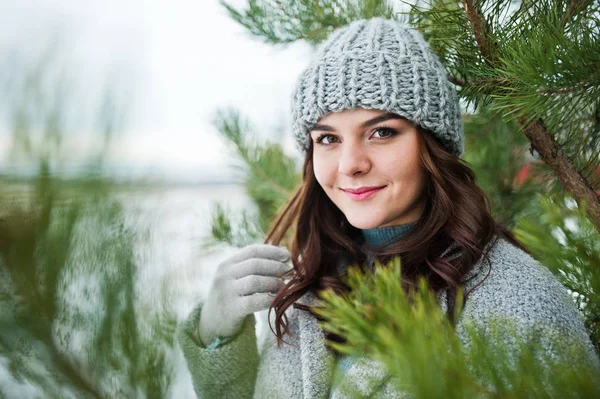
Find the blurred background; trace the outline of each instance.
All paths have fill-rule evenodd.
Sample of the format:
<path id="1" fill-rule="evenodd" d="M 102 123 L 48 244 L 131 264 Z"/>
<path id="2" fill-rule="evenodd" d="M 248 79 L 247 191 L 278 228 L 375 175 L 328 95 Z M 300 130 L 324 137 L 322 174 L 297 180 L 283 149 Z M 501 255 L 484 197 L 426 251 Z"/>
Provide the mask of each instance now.
<path id="1" fill-rule="evenodd" d="M 296 156 L 287 127 L 289 123 L 289 100 L 295 79 L 307 61 L 312 48 L 304 43 L 276 49 L 251 38 L 217 1 L 110 1 L 0 0 L 0 223 L 5 253 L 4 265 L 14 280 L 26 280 L 3 306 L 14 310 L 23 305 L 35 314 L 36 334 L 17 317 L 4 323 L 13 327 L 5 346 L 1 346 L 0 385 L 8 397 L 21 397 L 25 394 L 60 393 L 62 382 L 52 382 L 55 367 L 69 378 L 81 373 L 85 390 L 109 397 L 129 395 L 137 384 L 113 375 L 144 369 L 146 381 L 158 378 L 156 396 L 189 397 L 192 393 L 186 367 L 169 338 L 163 344 L 156 336 L 155 325 L 144 312 L 168 316 L 169 331 L 182 320 L 202 296 L 219 260 L 228 253 L 227 247 L 204 246 L 211 237 L 211 210 L 215 203 L 238 208 L 250 205 L 243 186 L 244 173 L 235 164 L 235 154 L 213 124 L 217 108 L 231 106 L 254 116 L 256 138 L 280 143 L 292 156 Z M 122 345 L 143 345 L 144 335 L 153 343 L 147 357 L 162 357 L 167 364 L 150 371 L 142 360 L 124 357 L 116 369 L 109 358 L 99 362 L 97 371 L 88 370 L 103 344 L 117 355 Z M 34 359 L 16 342 L 25 335 L 54 359 L 43 372 L 35 368 L 40 359 Z M 108 318 L 139 335 L 135 342 L 106 322 Z M 103 297 L 132 296 L 128 305 L 109 304 Z M 85 320 L 77 327 L 57 322 L 77 315 Z M 62 306 L 46 307 L 43 303 L 61 298 Z M 91 317 L 99 309 L 120 314 Z M 48 274 L 57 282 L 55 287 L 47 286 Z M 15 288 L 6 280 L 5 294 Z M 80 338 L 74 341 L 71 330 L 79 331 Z M 119 244 L 123 251 L 107 255 Z M 34 286 L 44 280 L 46 291 Z M 52 261 L 52 271 L 41 272 Z M 61 335 L 67 342 L 54 342 Z M 104 344 L 101 336 L 112 336 Z"/>
<path id="2" fill-rule="evenodd" d="M 122 2 L 27 0 L 22 2 L 2 1 L 2 33 L 0 37 L 4 86 L 12 86 L 13 95 L 17 95 L 19 82 L 28 75 L 37 74 L 37 79 L 53 82 L 42 89 L 50 101 L 68 101 L 57 97 L 59 89 L 78 109 L 73 118 L 69 145 L 80 149 L 76 154 L 67 150 L 72 169 L 86 157 L 85 151 L 94 149 L 87 139 L 100 129 L 92 124 L 104 99 L 115 103 L 113 110 L 121 122 L 111 151 L 107 156 L 107 170 L 111 175 L 128 178 L 149 177 L 180 183 L 230 182 L 235 179 L 224 152 L 224 145 L 211 123 L 216 107 L 234 106 L 244 113 L 254 115 L 258 134 L 280 141 L 289 149 L 292 140 L 284 131 L 289 122 L 289 98 L 296 77 L 306 64 L 311 50 L 306 43 L 298 42 L 284 48 L 270 46 L 250 37 L 244 28 L 231 19 L 218 1 L 197 2 L 179 1 L 172 3 L 129 0 Z M 10 153 L 10 110 L 3 110 L 2 154 Z M 26 173 L 28 167 L 3 157 L 2 170 Z"/>
<path id="3" fill-rule="evenodd" d="M 564 183 L 529 144 L 517 117 L 543 118 L 594 194 L 600 191 L 598 165 L 600 130 L 597 75 L 591 73 L 598 61 L 598 39 L 586 41 L 579 36 L 542 35 L 531 28 L 551 25 L 523 22 L 532 15 L 551 21 L 552 13 L 538 15 L 508 0 L 485 10 L 501 40 L 497 51 L 515 63 L 498 72 L 483 61 L 474 41 L 460 40 L 469 29 L 459 4 L 435 0 L 421 9 L 400 1 L 276 1 L 102 0 L 0 0 L 0 392 L 7 397 L 194 397 L 190 377 L 173 335 L 176 327 L 203 298 L 218 263 L 237 247 L 262 240 L 272 218 L 300 181 L 299 168 L 302 161 L 290 134 L 290 98 L 297 77 L 308 63 L 315 48 L 334 29 L 358 18 L 381 16 L 408 21 L 421 28 L 456 80 L 463 107 L 468 160 L 489 197 L 495 217 L 517 235 L 536 257 L 562 279 L 584 314 L 595 345 L 599 343 L 600 223 Z M 569 69 L 552 54 L 535 51 L 518 41 L 530 34 L 558 42 L 539 46 L 568 49 L 581 70 Z M 599 13 L 594 2 L 587 2 L 590 11 L 579 25 L 596 27 Z M 507 89 L 492 73 L 506 76 L 512 66 L 521 80 Z M 547 2 L 563 11 L 563 2 Z M 520 23 L 532 31 L 519 31 Z"/>

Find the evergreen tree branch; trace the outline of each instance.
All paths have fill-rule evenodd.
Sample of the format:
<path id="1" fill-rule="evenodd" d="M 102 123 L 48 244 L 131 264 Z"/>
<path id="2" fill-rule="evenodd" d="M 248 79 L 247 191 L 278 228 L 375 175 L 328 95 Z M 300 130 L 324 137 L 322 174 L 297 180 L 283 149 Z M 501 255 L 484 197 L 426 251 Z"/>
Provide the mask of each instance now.
<path id="1" fill-rule="evenodd" d="M 596 193 L 591 185 L 577 169 L 573 162 L 566 154 L 544 125 L 541 118 L 536 118 L 532 115 L 521 115 L 516 119 L 523 131 L 546 164 L 552 168 L 564 189 L 568 191 L 580 206 L 586 202 L 590 218 L 596 229 L 600 231 L 600 198 Z M 493 67 L 498 61 L 498 54 L 495 45 L 487 40 L 491 37 L 491 30 L 476 0 L 462 0 L 463 6 L 481 54 L 489 65 Z M 580 10 L 581 2 L 577 2 L 577 4 L 572 3 L 568 12 Z M 509 106 L 507 111 L 518 113 L 517 107 Z"/>
<path id="2" fill-rule="evenodd" d="M 596 74 L 592 74 L 589 78 L 576 85 L 576 86 L 557 89 L 546 89 L 540 88 L 535 91 L 539 93 L 552 94 L 566 94 L 579 91 L 586 88 L 586 87 L 594 82 Z"/>
<path id="3" fill-rule="evenodd" d="M 531 201 L 539 204 L 539 214 L 531 218 L 522 218 L 514 231 L 516 237 L 530 252 L 535 258 L 551 270 L 566 288 L 573 293 L 573 298 L 584 316 L 586 325 L 596 349 L 600 351 L 600 326 L 598 322 L 600 315 L 600 269 L 594 266 L 600 264 L 600 235 L 591 222 L 584 207 L 572 207 L 572 199 L 559 194 L 551 196 L 540 195 Z"/>
<path id="4" fill-rule="evenodd" d="M 264 181 L 275 191 L 283 197 L 286 198 L 292 193 L 287 189 L 278 184 L 274 180 L 270 178 L 264 170 L 254 163 L 250 165 L 252 169 L 257 175 L 259 177 Z"/>
<path id="5" fill-rule="evenodd" d="M 568 157 L 566 157 L 562 148 L 545 128 L 540 118 L 532 123 L 528 123 L 526 116 L 516 119 L 522 127 L 523 131 L 546 164 L 552 168 L 564 189 L 568 191 L 580 206 L 585 203 L 587 207 L 589 216 L 598 231 L 600 231 L 600 197 L 595 192 L 589 183 L 580 173 Z"/>
<path id="6" fill-rule="evenodd" d="M 386 266 L 376 263 L 373 272 L 363 273 L 358 265 L 350 266 L 344 278 L 351 291 L 339 296 L 331 289 L 320 292 L 321 306 L 313 308 L 324 320 L 321 325 L 323 329 L 344 338 L 345 342 L 327 342 L 330 346 L 341 353 L 370 358 L 383 364 L 393 378 L 389 380 L 404 396 L 416 398 L 465 398 L 594 397 L 598 396 L 598 370 L 584 359 L 593 360 L 585 347 L 547 328 L 527 331 L 514 320 L 498 315 L 486 317 L 485 321 L 464 321 L 463 326 L 454 329 L 449 318 L 440 308 L 433 292 L 422 279 L 418 286 L 408 290 L 403 287 L 400 261 L 395 257 Z M 463 295 L 459 291 L 455 320 L 461 312 Z M 365 397 L 358 394 L 349 397 Z"/>
<path id="7" fill-rule="evenodd" d="M 466 14 L 482 55 L 488 64 L 492 65 L 498 62 L 498 58 L 494 48 L 493 43 L 489 43 L 488 39 L 490 36 L 491 30 L 490 26 L 484 17 L 480 6 L 477 0 L 461 0 Z"/>
<path id="8" fill-rule="evenodd" d="M 533 165 L 532 159 L 527 154 L 525 150 L 530 143 L 527 137 L 521 133 L 516 121 L 506 121 L 503 117 L 501 112 L 491 110 L 489 106 L 481 106 L 476 114 L 468 114 L 463 117 L 466 150 L 463 157 L 476 173 L 478 185 L 483 189 L 491 203 L 494 219 L 511 230 L 515 227 L 520 218 L 538 214 L 538 205 L 535 199 L 540 192 L 548 192 L 547 184 L 544 179 L 539 178 L 540 168 Z"/>
<path id="9" fill-rule="evenodd" d="M 464 79 L 457 77 L 458 76 L 449 75 L 448 78 L 450 82 L 460 87 L 465 86 L 466 83 Z"/>
<path id="10" fill-rule="evenodd" d="M 278 183 L 268 175 L 269 169 L 265 169 L 263 164 L 259 162 L 268 150 L 268 146 L 261 147 L 247 141 L 245 137 L 251 135 L 251 129 L 248 123 L 243 120 L 237 109 L 230 109 L 226 110 L 219 110 L 213 124 L 225 138 L 233 144 L 238 155 L 252 174 L 254 174 L 258 177 L 282 197 L 287 198 L 291 192 L 289 188 L 284 187 Z"/>
<path id="11" fill-rule="evenodd" d="M 312 44 L 317 44 L 325 40 L 334 29 L 342 27 L 357 19 L 366 19 L 378 16 L 391 19 L 395 17 L 395 12 L 387 0 L 362 0 L 358 1 L 346 0 L 289 0 L 285 1 L 277 0 L 248 0 L 246 9 L 239 9 L 230 4 L 225 0 L 220 0 L 220 4 L 226 9 L 232 19 L 244 27 L 253 35 L 262 39 L 267 43 L 274 44 L 288 44 L 302 39 Z"/>
<path id="12" fill-rule="evenodd" d="M 242 213 L 240 217 L 234 219 L 230 213 L 217 207 L 213 212 L 212 229 L 212 237 L 207 240 L 205 247 L 211 246 L 218 242 L 225 242 L 235 246 L 242 246 L 254 241 L 266 232 L 274 216 L 281 206 L 287 199 L 301 179 L 296 170 L 296 164 L 293 158 L 287 156 L 279 144 L 273 143 L 258 144 L 254 137 L 249 122 L 244 119 L 235 108 L 218 110 L 214 125 L 227 141 L 231 143 L 235 152 L 241 163 L 240 167 L 245 173 L 245 182 L 246 194 L 257 206 L 258 213 Z"/>
<path id="13" fill-rule="evenodd" d="M 570 19 L 580 12 L 586 9 L 591 2 L 591 0 L 570 0 L 569 3 L 568 9 L 564 16 L 560 25 L 564 28 Z"/>

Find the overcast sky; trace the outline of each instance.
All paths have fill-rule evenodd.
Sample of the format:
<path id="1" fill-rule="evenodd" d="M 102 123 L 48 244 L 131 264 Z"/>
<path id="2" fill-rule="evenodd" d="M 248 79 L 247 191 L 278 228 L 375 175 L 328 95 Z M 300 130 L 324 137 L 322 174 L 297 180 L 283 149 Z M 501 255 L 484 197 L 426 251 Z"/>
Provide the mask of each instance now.
<path id="1" fill-rule="evenodd" d="M 68 59 L 69 73 L 74 78 L 82 104 L 109 80 L 116 82 L 127 111 L 126 123 L 121 132 L 122 138 L 112 155 L 111 163 L 116 170 L 148 173 L 187 181 L 230 176 L 227 166 L 231 161 L 221 139 L 210 123 L 218 107 L 235 106 L 251 119 L 260 134 L 284 141 L 284 146 L 293 154 L 294 148 L 289 132 L 290 98 L 296 78 L 307 64 L 312 51 L 308 44 L 298 43 L 284 48 L 263 44 L 231 20 L 216 0 L 0 0 L 0 51 L 16 51 L 22 59 L 35 60 L 52 37 L 60 37 L 61 57 Z M 6 126 L 0 134 L 0 152 L 2 167 L 10 166 L 10 142 Z M 81 145 L 75 132 L 70 139 L 75 154 Z"/>

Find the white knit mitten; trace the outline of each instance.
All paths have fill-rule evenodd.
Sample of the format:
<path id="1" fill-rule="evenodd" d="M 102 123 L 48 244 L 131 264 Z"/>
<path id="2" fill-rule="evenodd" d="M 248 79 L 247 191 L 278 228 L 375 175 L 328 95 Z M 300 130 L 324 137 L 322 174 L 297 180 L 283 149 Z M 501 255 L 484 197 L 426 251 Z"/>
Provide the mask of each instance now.
<path id="1" fill-rule="evenodd" d="M 269 308 L 272 302 L 273 296 L 284 284 L 283 280 L 280 276 L 289 271 L 293 267 L 283 262 L 290 260 L 290 253 L 286 248 L 269 245 L 252 245 L 243 248 L 237 253 L 219 265 L 207 299 L 201 311 L 198 331 L 200 340 L 206 345 L 210 344 L 217 338 L 224 338 L 233 336 L 239 331 L 246 316 Z"/>

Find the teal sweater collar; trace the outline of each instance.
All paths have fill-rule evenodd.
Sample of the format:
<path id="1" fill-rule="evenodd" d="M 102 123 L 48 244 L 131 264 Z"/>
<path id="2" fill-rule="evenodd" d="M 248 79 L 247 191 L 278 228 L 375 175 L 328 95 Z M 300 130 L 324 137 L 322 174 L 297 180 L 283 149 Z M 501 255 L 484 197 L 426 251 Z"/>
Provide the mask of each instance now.
<path id="1" fill-rule="evenodd" d="M 383 227 L 368 229 L 361 230 L 362 235 L 365 243 L 373 247 L 382 247 L 396 240 L 405 234 L 413 227 L 415 223 L 406 224 L 397 226 Z"/>

